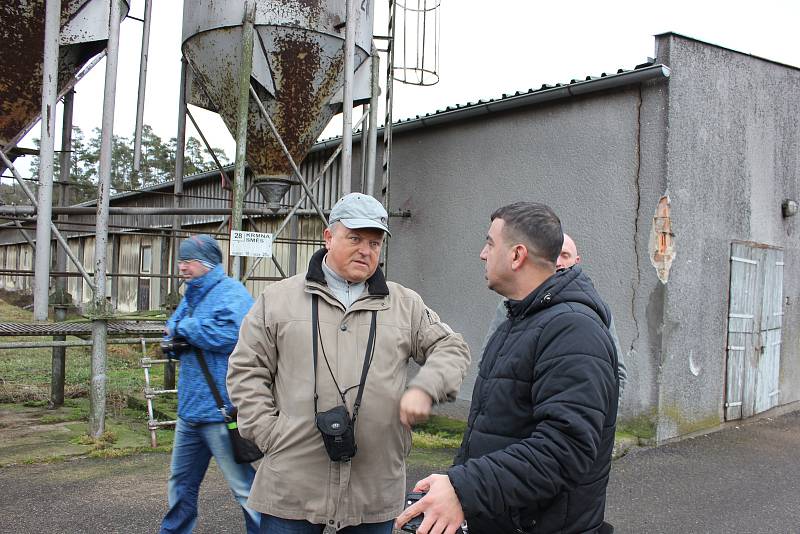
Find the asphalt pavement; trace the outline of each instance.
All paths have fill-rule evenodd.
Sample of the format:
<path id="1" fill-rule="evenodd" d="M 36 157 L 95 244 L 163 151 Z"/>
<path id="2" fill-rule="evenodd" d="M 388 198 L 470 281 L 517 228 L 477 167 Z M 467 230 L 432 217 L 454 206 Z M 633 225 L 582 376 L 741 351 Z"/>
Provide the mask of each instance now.
<path id="1" fill-rule="evenodd" d="M 780 416 L 765 418 L 739 425 L 730 425 L 724 430 L 651 449 L 640 449 L 614 462 L 608 494 L 606 516 L 615 527 L 615 534 L 636 533 L 746 533 L 751 534 L 800 533 L 800 411 Z"/>
<path id="2" fill-rule="evenodd" d="M 614 462 L 608 495 L 607 519 L 615 525 L 616 533 L 800 533 L 800 411 L 785 415 L 758 420 L 707 435 L 651 449 L 637 450 Z M 20 465 L 0 468 L 0 532 L 17 534 L 36 533 L 155 533 L 165 510 L 169 457 L 161 452 L 116 459 L 79 459 L 52 464 Z M 213 462 L 200 493 L 200 519 L 197 534 L 243 532 L 243 517 Z M 409 485 L 430 473 L 429 469 L 411 466 L 408 475 Z"/>

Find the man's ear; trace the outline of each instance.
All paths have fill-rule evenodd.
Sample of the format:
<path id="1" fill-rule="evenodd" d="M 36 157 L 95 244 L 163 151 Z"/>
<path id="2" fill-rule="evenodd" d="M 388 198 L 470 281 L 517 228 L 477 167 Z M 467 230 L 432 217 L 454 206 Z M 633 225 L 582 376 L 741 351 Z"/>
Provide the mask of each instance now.
<path id="1" fill-rule="evenodd" d="M 581 262 L 581 258 L 578 254 L 576 257 L 575 264 L 579 264 Z"/>
<path id="2" fill-rule="evenodd" d="M 518 244 L 513 247 L 512 252 L 512 260 L 511 267 L 513 271 L 515 271 L 521 268 L 527 258 L 528 254 L 527 248 L 523 244 Z"/>
<path id="3" fill-rule="evenodd" d="M 331 228 L 325 228 L 323 232 L 323 235 L 326 249 L 330 249 L 331 242 L 333 237 L 333 232 L 329 229 Z"/>

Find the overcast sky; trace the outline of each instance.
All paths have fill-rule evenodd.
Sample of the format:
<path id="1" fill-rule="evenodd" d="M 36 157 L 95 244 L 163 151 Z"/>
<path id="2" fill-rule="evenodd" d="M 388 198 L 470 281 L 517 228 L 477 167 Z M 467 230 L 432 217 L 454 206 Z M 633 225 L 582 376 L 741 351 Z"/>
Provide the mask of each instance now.
<path id="1" fill-rule="evenodd" d="M 658 3 L 622 0 L 599 1 L 545 2 L 538 0 L 440 0 L 440 83 L 432 87 L 396 85 L 394 119 L 412 117 L 454 104 L 496 97 L 504 93 L 615 71 L 619 68 L 630 69 L 654 55 L 654 35 L 670 31 L 800 68 L 800 42 L 797 27 L 800 22 L 800 0 L 741 1 L 737 0 L 673 0 Z M 154 0 L 145 120 L 163 138 L 175 137 L 179 78 L 182 2 L 178 0 Z M 115 134 L 132 136 L 135 118 L 141 24 L 129 19 L 122 23 L 119 78 L 117 87 Z M 75 123 L 88 133 L 101 122 L 105 60 L 78 84 L 75 105 Z M 212 144 L 223 148 L 232 160 L 235 145 L 223 123 L 213 114 L 199 110 L 194 113 Z M 377 0 L 379 7 L 376 15 L 375 34 L 386 34 L 386 20 L 381 11 L 385 0 Z M 131 14 L 141 18 L 145 0 L 131 0 Z M 20 145 L 31 146 L 31 137 L 40 135 L 38 125 Z M 335 128 L 329 127 L 325 135 L 339 135 Z M 411 6 L 417 0 L 405 0 Z"/>

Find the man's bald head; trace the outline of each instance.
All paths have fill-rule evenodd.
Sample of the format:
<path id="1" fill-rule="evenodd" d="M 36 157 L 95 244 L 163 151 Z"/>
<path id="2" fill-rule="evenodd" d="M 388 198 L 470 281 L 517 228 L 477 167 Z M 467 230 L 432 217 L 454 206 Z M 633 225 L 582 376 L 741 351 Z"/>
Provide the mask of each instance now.
<path id="1" fill-rule="evenodd" d="M 571 267 L 576 264 L 580 263 L 580 257 L 578 254 L 576 245 L 573 239 L 565 233 L 562 247 L 560 254 L 557 260 L 557 269 L 563 269 Z"/>

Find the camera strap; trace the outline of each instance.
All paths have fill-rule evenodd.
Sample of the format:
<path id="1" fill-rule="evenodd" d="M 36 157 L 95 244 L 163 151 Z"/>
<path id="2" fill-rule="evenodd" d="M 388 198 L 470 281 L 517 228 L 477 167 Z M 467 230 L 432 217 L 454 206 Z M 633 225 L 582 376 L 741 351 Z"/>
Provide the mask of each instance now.
<path id="1" fill-rule="evenodd" d="M 369 336 L 363 364 L 361 377 L 356 398 L 353 407 L 352 423 L 355 424 L 362 398 L 368 372 L 374 353 L 376 330 L 376 322 L 377 310 L 373 310 L 372 313 Z M 318 304 L 319 296 L 315 294 L 312 297 L 312 330 L 313 342 L 312 346 L 314 383 L 314 401 L 315 417 L 318 413 L 318 398 L 316 373 L 318 358 L 318 346 L 321 341 L 319 331 L 319 315 Z M 330 373 L 339 394 L 346 408 L 345 392 L 341 390 L 324 353 L 324 346 L 323 353 Z"/>
<path id="2" fill-rule="evenodd" d="M 224 402 L 214 381 L 211 375 L 202 349 L 198 347 L 194 347 L 196 353 L 196 357 L 200 365 L 206 380 L 220 412 L 221 412 L 226 422 L 229 422 L 231 418 L 226 409 Z"/>

